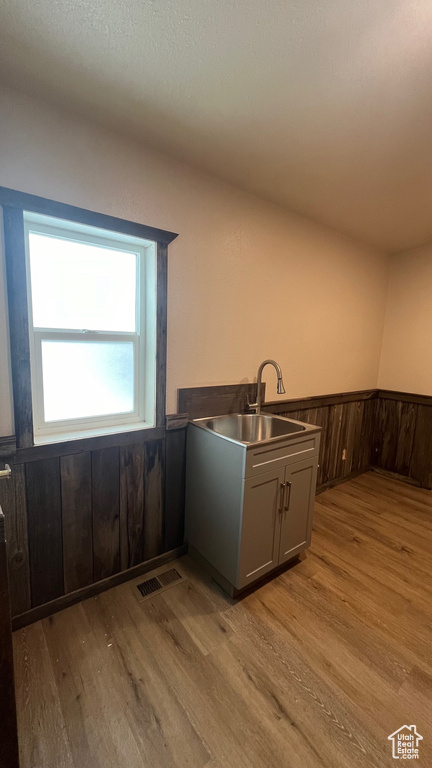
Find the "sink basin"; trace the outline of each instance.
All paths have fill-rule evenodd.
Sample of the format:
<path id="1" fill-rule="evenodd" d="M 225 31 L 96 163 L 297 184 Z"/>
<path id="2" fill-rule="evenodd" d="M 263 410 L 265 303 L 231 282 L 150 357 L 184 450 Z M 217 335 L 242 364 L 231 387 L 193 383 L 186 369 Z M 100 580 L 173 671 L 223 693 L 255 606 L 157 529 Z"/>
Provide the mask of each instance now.
<path id="1" fill-rule="evenodd" d="M 301 423 L 280 417 L 264 414 L 230 414 L 221 416 L 194 420 L 194 424 L 217 433 L 222 436 L 233 441 L 248 444 L 258 443 L 305 431 L 307 427 Z"/>

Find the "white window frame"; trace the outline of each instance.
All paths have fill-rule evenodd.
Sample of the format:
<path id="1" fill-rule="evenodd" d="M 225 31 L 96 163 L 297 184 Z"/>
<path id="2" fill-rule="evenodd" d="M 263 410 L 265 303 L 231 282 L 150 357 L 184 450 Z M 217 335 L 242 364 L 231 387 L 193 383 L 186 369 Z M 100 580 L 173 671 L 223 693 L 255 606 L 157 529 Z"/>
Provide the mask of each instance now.
<path id="1" fill-rule="evenodd" d="M 154 427 L 156 420 L 156 242 L 117 232 L 32 212 L 24 211 L 24 230 L 30 358 L 34 440 L 35 444 L 124 431 Z M 136 328 L 134 333 L 120 331 L 116 332 L 95 331 L 91 329 L 51 329 L 34 327 L 33 322 L 29 243 L 29 232 L 38 233 L 77 242 L 82 242 L 134 254 L 137 261 Z M 42 365 L 42 344 L 44 340 L 79 341 L 85 343 L 122 340 L 134 344 L 134 410 L 130 412 L 47 422 L 44 418 L 44 403 Z"/>

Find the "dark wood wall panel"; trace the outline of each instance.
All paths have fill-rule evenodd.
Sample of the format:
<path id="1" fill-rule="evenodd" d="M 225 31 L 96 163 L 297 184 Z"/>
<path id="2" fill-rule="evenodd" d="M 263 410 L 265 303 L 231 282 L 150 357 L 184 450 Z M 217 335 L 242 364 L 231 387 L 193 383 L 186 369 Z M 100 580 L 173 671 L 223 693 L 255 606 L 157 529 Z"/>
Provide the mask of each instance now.
<path id="1" fill-rule="evenodd" d="M 408 395 L 404 393 L 381 391 L 378 396 L 375 426 L 373 438 L 373 465 L 382 470 L 398 474 L 425 488 L 432 489 L 432 399 L 425 396 Z"/>
<path id="2" fill-rule="evenodd" d="M 145 459 L 144 504 L 145 508 L 144 517 L 144 541 L 143 556 L 144 560 L 156 557 L 164 551 L 164 447 L 163 440 L 145 444 Z"/>
<path id="3" fill-rule="evenodd" d="M 77 452 L 50 458 L 36 459 L 32 456 L 27 463 L 13 463 L 14 455 L 5 457 L 12 465 L 12 479 L 0 483 L 0 503 L 5 511 L 7 531 L 7 545 L 12 615 L 17 616 L 62 596 L 84 589 L 97 582 L 144 563 L 181 546 L 183 542 L 186 428 L 178 428 L 169 434 L 167 453 L 164 438 L 143 442 L 139 433 L 137 443 Z M 164 474 L 166 456 L 168 463 L 168 475 Z"/>
<path id="4" fill-rule="evenodd" d="M 28 537 L 30 560 L 30 568 L 32 603 L 33 607 L 57 598 L 64 593 L 61 506 L 60 477 L 59 459 L 47 459 L 30 463 L 26 467 L 26 488 L 28 527 Z"/>
<path id="5" fill-rule="evenodd" d="M 95 581 L 109 577 L 120 570 L 120 489 L 119 485 L 120 469 L 119 465 L 120 459 L 118 447 L 95 450 L 92 454 L 92 497 L 93 519 L 93 572 Z"/>
<path id="6" fill-rule="evenodd" d="M 367 401 L 377 399 L 378 390 L 361 390 L 352 392 L 315 396 L 290 400 L 281 400 L 265 403 L 263 410 L 269 410 L 277 414 L 288 413 L 292 414 L 294 412 L 307 409 L 323 407 L 360 401 Z"/>
<path id="7" fill-rule="evenodd" d="M 120 452 L 120 537 L 121 569 L 125 570 L 143 561 L 144 551 L 144 487 L 145 465 L 145 448 L 143 443 L 122 448 Z"/>
<path id="8" fill-rule="evenodd" d="M 301 400 L 269 402 L 263 407 L 264 411 L 322 426 L 320 462 L 318 477 L 318 485 L 323 485 L 339 477 L 343 477 L 370 464 L 369 447 L 362 444 L 370 438 L 371 423 L 364 423 L 364 414 L 367 421 L 371 407 L 370 403 L 375 403 L 376 390 L 309 398 Z M 179 390 L 179 407 L 189 412 L 190 417 L 196 418 L 205 416 L 245 410 L 247 400 L 256 394 L 256 385 L 242 385 L 245 390 L 235 387 L 213 387 Z M 341 459 L 344 446 L 348 452 L 346 460 Z"/>
<path id="9" fill-rule="evenodd" d="M 363 401 L 363 409 L 361 429 L 361 437 L 358 449 L 358 456 L 355 468 L 356 471 L 369 467 L 372 463 L 372 447 L 373 433 L 375 421 L 377 402 L 376 398 Z"/>
<path id="10" fill-rule="evenodd" d="M 5 525 L 7 546 L 10 601 L 12 611 L 15 615 L 30 609 L 31 605 L 29 559 L 27 524 L 27 509 L 25 483 L 25 470 L 24 465 L 16 465 L 13 469 L 13 478 L 5 482 L 0 483 L 0 505 L 3 509 L 5 516 Z"/>
<path id="11" fill-rule="evenodd" d="M 360 462 L 362 454 L 361 452 L 363 436 L 363 421 L 365 417 L 364 409 L 365 407 L 365 401 L 359 401 L 352 404 L 350 427 L 348 431 L 350 448 L 348 456 L 349 470 L 351 472 L 359 471 L 362 467 Z M 370 463 L 370 458 L 367 464 L 367 467 Z"/>
<path id="12" fill-rule="evenodd" d="M 394 400 L 379 400 L 377 409 L 373 442 L 373 446 L 375 463 L 378 467 L 388 470 L 394 470 L 396 459 L 398 444 L 401 404 Z"/>
<path id="13" fill-rule="evenodd" d="M 19 756 L 17 726 L 17 720 L 14 679 L 13 652 L 10 607 L 8 585 L 8 555 L 6 549 L 4 518 L 0 505 L 0 682 L 1 686 L 0 705 L 0 721 L 1 725 L 0 748 L 0 768 L 19 768 Z"/>
<path id="14" fill-rule="evenodd" d="M 371 449 L 377 394 L 377 390 L 364 390 L 356 392 L 340 393 L 293 400 L 268 402 L 263 407 L 263 411 L 321 426 L 322 430 L 317 486 L 321 488 L 367 469 L 371 464 Z M 256 398 L 256 384 L 243 384 L 236 386 L 225 386 L 203 387 L 179 390 L 178 401 L 179 411 L 188 412 L 190 419 L 233 412 L 244 412 L 247 408 L 247 403 Z"/>
<path id="15" fill-rule="evenodd" d="M 317 408 L 311 408 L 292 412 L 280 413 L 278 415 L 286 415 L 287 418 L 292 418 L 301 421 L 319 426 L 322 428 L 320 447 L 320 455 L 317 482 L 318 486 L 322 485 L 327 480 L 328 474 L 328 446 L 329 424 L 329 407 L 319 407 Z"/>
<path id="16" fill-rule="evenodd" d="M 415 424 L 415 430 L 410 463 L 409 474 L 410 477 L 420 482 L 423 487 L 428 488 L 432 488 L 432 406 L 418 405 Z M 406 433 L 401 435 L 401 440 L 408 440 Z"/>
<path id="17" fill-rule="evenodd" d="M 188 413 L 190 419 L 234 413 L 245 412 L 248 403 L 256 402 L 257 390 L 257 384 L 249 384 L 227 385 L 178 389 L 178 412 L 183 413 Z M 265 398 L 265 382 L 261 390 L 263 403 Z"/>
<path id="18" fill-rule="evenodd" d="M 338 467 L 341 460 L 342 450 L 347 447 L 342 445 L 342 428 L 346 414 L 345 409 L 347 407 L 342 404 L 336 404 L 329 407 L 329 422 L 327 444 L 327 455 L 325 463 L 327 466 L 327 472 L 324 478 L 324 484 L 339 477 L 338 472 Z"/>
<path id="19" fill-rule="evenodd" d="M 411 459 L 413 452 L 415 431 L 418 413 L 418 405 L 414 403 L 401 402 L 398 445 L 397 448 L 395 470 L 399 474 L 408 476 L 410 472 Z"/>
<path id="20" fill-rule="evenodd" d="M 25 462 L 13 464 L 14 454 L 7 459 L 13 466 L 12 481 L 0 484 L 0 501 L 6 514 L 9 580 L 13 615 L 23 614 L 30 609 L 75 591 L 85 589 L 96 582 L 147 562 L 181 546 L 183 539 L 186 442 L 186 429 L 170 427 L 163 438 L 155 435 L 145 442 L 139 433 L 135 441 L 121 439 L 118 446 L 95 447 L 83 442 L 81 451 L 75 444 L 58 447 L 59 456 L 39 458 L 38 448 L 29 449 Z M 432 487 L 432 398 L 372 390 L 265 404 L 264 410 L 322 426 L 318 487 L 322 489 L 372 466 L 401 475 L 425 487 Z M 197 416 L 234 411 L 256 392 L 253 384 L 239 387 L 225 387 L 197 388 L 198 405 L 193 405 L 193 390 L 185 390 L 181 405 L 183 411 L 188 401 Z M 2 449 L 4 458 L 12 449 L 12 441 L 9 437 Z M 15 453 L 15 461 L 23 455 L 22 450 Z"/>
<path id="21" fill-rule="evenodd" d="M 282 410 L 282 403 L 278 403 L 275 409 L 279 415 L 317 425 L 322 427 L 317 487 L 320 488 L 368 468 L 371 463 L 370 455 L 374 412 L 376 399 L 359 399 L 349 400 L 345 394 L 343 399 L 337 396 L 327 398 L 327 404 L 321 404 L 315 407 L 315 398 L 310 398 L 311 407 L 299 408 L 300 402 L 295 400 L 296 411 L 290 403 L 286 403 L 286 410 Z M 267 411 L 274 409 L 272 404 L 265 407 Z M 318 402 L 326 402 L 326 398 L 318 399 Z"/>
<path id="22" fill-rule="evenodd" d="M 64 588 L 67 593 L 85 586 L 93 581 L 93 549 L 91 455 L 87 452 L 79 454 L 61 457 L 60 462 L 62 506 Z"/>

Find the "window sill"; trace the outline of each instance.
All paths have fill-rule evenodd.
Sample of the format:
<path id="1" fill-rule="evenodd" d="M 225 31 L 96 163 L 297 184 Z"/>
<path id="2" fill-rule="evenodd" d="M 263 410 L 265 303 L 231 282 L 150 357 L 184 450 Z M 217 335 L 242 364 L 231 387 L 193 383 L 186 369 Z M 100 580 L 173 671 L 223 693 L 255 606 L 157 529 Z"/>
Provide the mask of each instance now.
<path id="1" fill-rule="evenodd" d="M 123 424 L 116 426 L 110 426 L 70 432 L 61 432 L 44 435 L 35 436 L 34 441 L 34 446 L 39 446 L 56 444 L 89 438 L 101 437 L 109 435 L 114 435 L 136 431 L 155 428 L 155 424 L 149 424 L 145 422 L 138 422 L 136 423 Z"/>
<path id="2" fill-rule="evenodd" d="M 113 432 L 111 427 L 106 434 L 101 434 L 99 429 L 98 434 L 93 436 L 86 434 L 81 437 L 75 435 L 68 440 L 64 435 L 56 436 L 55 441 L 36 444 L 28 448 L 17 449 L 14 458 L 14 463 L 25 463 L 31 461 L 58 457 L 108 448 L 121 447 L 163 439 L 165 435 L 165 426 L 146 427 L 142 422 L 138 425 L 131 425 L 126 429 L 117 432 Z"/>

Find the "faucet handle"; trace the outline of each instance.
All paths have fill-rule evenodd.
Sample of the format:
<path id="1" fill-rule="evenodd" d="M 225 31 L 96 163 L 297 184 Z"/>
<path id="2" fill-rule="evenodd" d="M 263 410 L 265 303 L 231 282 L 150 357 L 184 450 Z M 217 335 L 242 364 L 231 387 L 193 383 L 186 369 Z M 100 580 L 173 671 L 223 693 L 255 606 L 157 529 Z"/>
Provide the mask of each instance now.
<path id="1" fill-rule="evenodd" d="M 258 408 L 258 404 L 257 402 L 251 403 L 249 394 L 245 394 L 244 412 L 247 413 L 256 412 L 257 406 Z"/>

